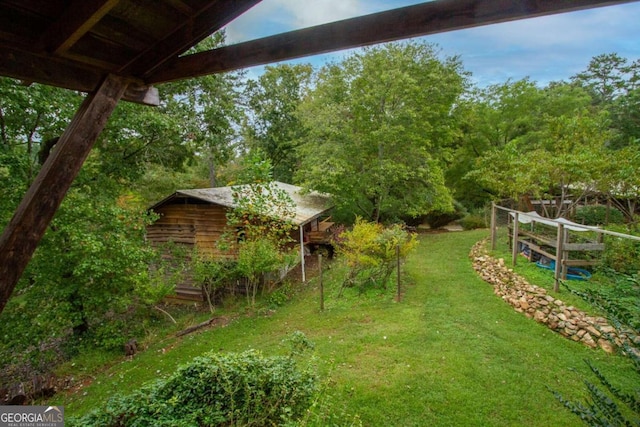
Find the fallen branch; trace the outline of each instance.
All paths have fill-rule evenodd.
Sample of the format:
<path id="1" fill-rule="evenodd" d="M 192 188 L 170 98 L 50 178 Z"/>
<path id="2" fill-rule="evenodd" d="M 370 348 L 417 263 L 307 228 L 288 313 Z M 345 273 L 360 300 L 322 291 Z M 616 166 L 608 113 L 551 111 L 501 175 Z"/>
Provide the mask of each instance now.
<path id="1" fill-rule="evenodd" d="M 166 311 L 156 306 L 152 307 L 163 313 L 167 315 L 172 321 L 175 325 L 177 323 L 175 319 Z"/>
<path id="2" fill-rule="evenodd" d="M 176 337 L 180 337 L 188 334 L 198 330 L 212 325 L 213 324 L 225 324 L 229 323 L 229 318 L 225 317 L 215 317 L 196 325 L 187 328 L 176 333 Z"/>
<path id="3" fill-rule="evenodd" d="M 212 318 L 208 320 L 199 324 L 189 327 L 176 333 L 176 336 L 179 337 L 186 335 L 200 329 L 208 326 L 212 324 L 215 319 L 216 318 Z"/>

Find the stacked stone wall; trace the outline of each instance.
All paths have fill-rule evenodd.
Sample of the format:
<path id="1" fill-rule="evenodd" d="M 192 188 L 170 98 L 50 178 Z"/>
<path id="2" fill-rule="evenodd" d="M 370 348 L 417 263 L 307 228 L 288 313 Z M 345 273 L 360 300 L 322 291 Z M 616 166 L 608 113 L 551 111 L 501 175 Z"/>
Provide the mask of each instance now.
<path id="1" fill-rule="evenodd" d="M 631 339 L 635 342 L 639 340 L 637 336 L 630 337 L 626 334 L 620 333 L 602 317 L 592 316 L 572 306 L 568 306 L 561 300 L 549 295 L 546 289 L 529 283 L 511 269 L 506 267 L 503 259 L 497 259 L 487 254 L 485 240 L 474 245 L 470 253 L 474 269 L 483 280 L 493 285 L 494 292 L 517 311 L 538 322 L 544 324 L 554 331 L 571 340 L 582 343 L 592 348 L 600 347 L 607 352 L 611 353 L 626 340 Z"/>

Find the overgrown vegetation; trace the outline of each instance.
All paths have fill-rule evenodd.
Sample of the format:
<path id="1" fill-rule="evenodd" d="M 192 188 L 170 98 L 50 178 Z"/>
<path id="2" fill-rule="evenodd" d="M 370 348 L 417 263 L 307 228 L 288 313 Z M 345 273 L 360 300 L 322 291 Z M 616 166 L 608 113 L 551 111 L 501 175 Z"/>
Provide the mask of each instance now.
<path id="1" fill-rule="evenodd" d="M 300 368 L 295 357 L 313 345 L 301 332 L 295 332 L 290 339 L 291 350 L 289 356 L 276 356 L 266 357 L 256 350 L 229 354 L 210 353 L 196 358 L 165 379 L 126 395 L 112 397 L 104 407 L 82 418 L 70 421 L 70 425 L 93 427 L 98 426 L 110 427 L 139 425 L 175 427 L 184 426 L 250 426 L 285 425 L 303 417 L 310 406 L 318 389 L 317 378 L 311 367 Z"/>
<path id="2" fill-rule="evenodd" d="M 621 238 L 614 236 L 605 236 L 605 249 L 602 255 L 601 263 L 602 267 L 610 269 L 616 272 L 629 275 L 640 271 L 640 241 Z M 608 227 L 608 229 L 626 234 L 630 233 L 627 227 L 619 227 Z M 640 233 L 635 232 L 634 235 L 639 236 Z"/>
<path id="3" fill-rule="evenodd" d="M 248 183 L 232 187 L 232 197 L 234 208 L 228 211 L 226 217 L 227 221 L 226 232 L 217 244 L 220 249 L 227 253 L 227 257 L 217 257 L 200 253 L 196 258 L 198 278 L 205 280 L 210 291 L 234 278 L 244 279 L 247 305 L 254 307 L 258 289 L 264 286 L 267 274 L 280 273 L 293 265 L 296 255 L 289 244 L 292 242 L 291 233 L 294 229 L 295 205 L 286 191 L 278 187 L 272 180 L 272 167 L 270 162 L 261 158 L 257 152 L 247 159 L 248 166 L 243 175 Z"/>
<path id="4" fill-rule="evenodd" d="M 190 254 L 196 278 L 203 283 L 213 311 L 221 285 L 242 275 L 249 277 L 245 291 L 249 305 L 259 305 L 262 274 L 289 263 L 284 228 L 278 230 L 265 209 L 270 192 L 287 212 L 288 202 L 270 190 L 271 174 L 247 181 L 252 164 L 264 172 L 271 164 L 276 178 L 332 194 L 336 202 L 335 218 L 351 224 L 357 216 L 384 223 L 414 220 L 430 213 L 433 224 L 440 225 L 467 212 L 479 212 L 493 198 L 525 196 L 553 201 L 555 215 L 590 197 L 609 202 L 624 216 L 625 226 L 637 226 L 637 204 L 640 199 L 640 159 L 638 110 L 640 62 L 609 54 L 594 57 L 586 70 L 567 81 L 541 86 L 527 79 L 477 89 L 457 57 L 443 57 L 435 46 L 410 41 L 365 49 L 315 71 L 310 65 L 270 67 L 261 78 L 246 83 L 232 72 L 164 85 L 161 106 L 153 109 L 121 102 L 58 213 L 0 319 L 0 360 L 4 361 L 2 383 L 26 379 L 77 353 L 118 349 L 127 339 L 147 335 L 164 314 L 153 308 L 175 281 L 144 241 L 145 208 L 181 188 L 257 182 L 249 194 L 236 194 L 240 210 L 228 219 L 234 227 L 227 246 L 238 254 L 238 262 L 220 263 L 199 253 Z M 2 78 L 0 82 L 0 225 L 6 224 L 81 100 L 77 93 Z M 344 289 L 344 274 L 339 282 L 346 305 L 350 291 L 381 298 L 392 270 L 393 244 L 410 241 L 394 228 L 355 236 L 350 265 L 339 268 L 355 287 Z M 638 244 L 611 240 L 604 255 L 605 265 L 632 274 L 640 268 Z M 461 217 L 463 228 L 483 226 L 480 214 Z M 270 304 L 280 310 L 292 292 L 273 293 Z M 205 40 L 199 48 L 211 48 L 224 44 L 223 32 Z M 602 221 L 601 212 L 582 212 L 585 221 Z M 474 328 L 475 317 L 464 317 L 458 328 Z M 431 391 L 406 378 L 402 379 L 437 401 Z M 439 343 L 439 334 L 412 336 Z M 443 373 L 422 371 L 424 382 Z M 462 314 L 445 310 L 438 313 L 443 319 Z M 388 391 L 380 379 L 374 386 L 380 394 Z M 475 338 L 462 332 L 453 343 Z M 468 365 L 480 366 L 486 358 L 479 356 Z M 440 358 L 422 362 L 439 367 Z M 347 382 L 358 392 L 359 384 L 353 379 Z M 459 352 L 445 347 L 448 358 Z M 510 349 L 500 348 L 490 355 L 505 353 Z M 465 373 L 465 365 L 449 371 Z M 343 390 L 340 396 L 346 400 L 352 396 Z M 449 323 L 435 325 L 445 331 Z M 610 222 L 620 216 L 612 211 Z"/>
<path id="5" fill-rule="evenodd" d="M 598 226 L 612 224 L 623 224 L 624 220 L 624 215 L 617 209 L 601 205 L 589 205 L 587 206 L 582 206 L 577 208 L 575 213 L 573 216 L 573 220 L 578 223 L 591 226 Z"/>
<path id="6" fill-rule="evenodd" d="M 366 221 L 358 217 L 352 229 L 343 232 L 338 236 L 337 247 L 338 253 L 344 260 L 349 269 L 349 273 L 344 279 L 342 287 L 356 286 L 361 292 L 368 286 L 378 286 L 386 289 L 391 275 L 400 261 L 406 259 L 407 255 L 414 249 L 417 243 L 415 235 L 409 233 L 397 224 L 385 228 L 382 224 Z"/>
<path id="7" fill-rule="evenodd" d="M 605 313 L 619 335 L 628 337 L 624 342 L 616 342 L 610 335 L 604 334 L 619 350 L 621 354 L 632 360 L 636 388 L 628 390 L 620 386 L 590 360 L 584 360 L 598 383 L 586 378 L 584 382 L 588 392 L 588 399 L 581 401 L 573 400 L 556 391 L 555 395 L 564 406 L 589 426 L 629 426 L 640 425 L 640 356 L 640 312 L 638 305 L 640 301 L 640 272 L 630 276 L 609 271 L 614 280 L 613 286 L 607 289 L 589 289 L 578 291 L 565 284 L 565 288 L 582 298 Z"/>

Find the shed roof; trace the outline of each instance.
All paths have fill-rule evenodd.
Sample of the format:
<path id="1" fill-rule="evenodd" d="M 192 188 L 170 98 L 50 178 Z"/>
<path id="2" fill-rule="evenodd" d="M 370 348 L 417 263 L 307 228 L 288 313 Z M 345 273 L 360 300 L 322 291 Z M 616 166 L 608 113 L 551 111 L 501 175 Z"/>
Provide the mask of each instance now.
<path id="1" fill-rule="evenodd" d="M 300 187 L 282 182 L 274 181 L 276 187 L 286 192 L 295 204 L 295 216 L 292 221 L 297 225 L 303 225 L 315 219 L 329 211 L 333 206 L 330 196 L 313 191 L 309 192 Z M 152 206 L 149 210 L 155 210 L 160 207 L 176 201 L 176 199 L 193 198 L 209 203 L 223 206 L 229 208 L 236 208 L 233 198 L 233 192 L 236 187 L 227 186 L 222 187 L 195 189 L 178 190 L 173 194 Z"/>

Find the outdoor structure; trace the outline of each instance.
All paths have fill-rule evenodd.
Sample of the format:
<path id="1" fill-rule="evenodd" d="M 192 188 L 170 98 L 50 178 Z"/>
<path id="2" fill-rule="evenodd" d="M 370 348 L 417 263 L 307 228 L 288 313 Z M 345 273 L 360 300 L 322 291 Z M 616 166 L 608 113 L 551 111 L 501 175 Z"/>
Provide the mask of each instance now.
<path id="1" fill-rule="evenodd" d="M 260 0 L 0 0 L 0 75 L 18 79 L 28 85 L 35 82 L 89 93 L 32 184 L 0 238 L 0 313 L 4 307 L 58 208 L 118 102 L 124 100 L 153 105 L 160 104 L 159 91 L 152 85 L 337 50 L 515 20 L 597 7 L 627 3 L 638 0 L 438 0 L 326 24 L 188 55 L 183 55 L 199 42 L 254 6 Z"/>
<path id="2" fill-rule="evenodd" d="M 565 280 L 571 275 L 573 268 L 578 274 L 582 271 L 573 267 L 593 266 L 598 264 L 598 259 L 582 256 L 571 259 L 572 253 L 588 254 L 589 253 L 603 251 L 605 247 L 600 228 L 581 225 L 563 218 L 550 219 L 540 216 L 536 211 L 531 212 L 511 212 L 509 225 L 511 246 L 514 253 L 524 253 L 530 261 L 554 270 L 556 277 Z M 575 233 L 588 236 L 579 236 Z"/>
<path id="3" fill-rule="evenodd" d="M 507 212 L 507 224 L 509 244 L 512 252 L 512 264 L 516 265 L 519 254 L 526 250 L 526 257 L 531 261 L 537 261 L 541 256 L 552 262 L 548 265 L 554 270 L 555 285 L 554 290 L 559 291 L 559 280 L 567 279 L 567 275 L 571 273 L 570 269 L 580 270 L 577 266 L 592 266 L 597 264 L 597 260 L 582 256 L 571 259 L 571 253 L 597 253 L 605 250 L 603 239 L 605 235 L 640 241 L 640 237 L 611 231 L 575 223 L 564 218 L 544 218 L 534 211 L 530 212 L 523 212 L 492 204 L 491 225 L 491 250 L 496 248 L 498 224 L 498 211 Z M 546 233 L 535 225 L 547 228 Z"/>
<path id="4" fill-rule="evenodd" d="M 227 229 L 227 212 L 236 207 L 233 197 L 234 186 L 201 189 L 179 190 L 148 209 L 161 216 L 153 224 L 147 227 L 147 239 L 156 246 L 171 242 L 181 245 L 190 252 L 195 248 L 214 257 L 228 257 L 232 255 L 219 249 L 217 243 Z M 292 219 L 293 225 L 291 237 L 299 246 L 303 282 L 305 278 L 305 267 L 304 263 L 305 245 L 314 245 L 329 244 L 329 230 L 332 223 L 328 221 L 327 217 L 332 205 L 329 197 L 315 192 L 303 192 L 303 188 L 280 182 L 273 182 L 277 188 L 286 192 L 295 204 L 295 215 Z M 197 284 L 187 282 L 177 286 L 176 293 L 180 296 L 187 298 L 193 296 L 200 297 L 201 291 Z"/>
<path id="5" fill-rule="evenodd" d="M 555 290 L 559 290 L 559 279 L 566 280 L 570 268 L 578 266 L 589 266 L 596 265 L 597 261 L 583 258 L 570 259 L 570 254 L 574 252 L 604 251 L 603 236 L 605 231 L 599 228 L 574 223 L 564 218 L 551 219 L 543 217 L 534 211 L 528 212 L 522 212 L 494 205 L 492 206 L 491 233 L 492 249 L 495 249 L 496 239 L 496 219 L 498 209 L 508 212 L 508 236 L 512 254 L 512 262 L 515 266 L 519 254 L 523 253 L 531 261 L 547 260 L 549 268 L 554 270 Z M 591 232 L 591 240 L 583 238 L 579 241 L 570 241 L 570 231 L 581 233 Z M 540 230 L 537 224 L 542 226 L 547 230 Z M 528 230 L 524 225 L 528 225 Z"/>

